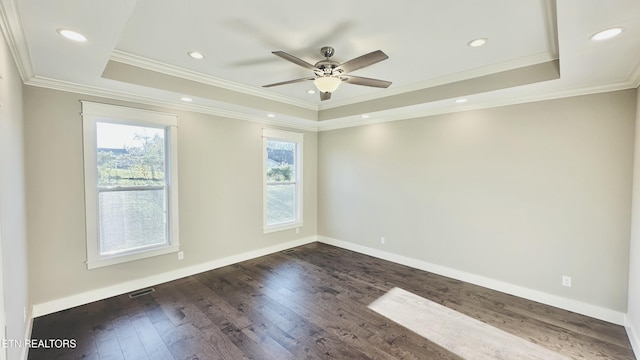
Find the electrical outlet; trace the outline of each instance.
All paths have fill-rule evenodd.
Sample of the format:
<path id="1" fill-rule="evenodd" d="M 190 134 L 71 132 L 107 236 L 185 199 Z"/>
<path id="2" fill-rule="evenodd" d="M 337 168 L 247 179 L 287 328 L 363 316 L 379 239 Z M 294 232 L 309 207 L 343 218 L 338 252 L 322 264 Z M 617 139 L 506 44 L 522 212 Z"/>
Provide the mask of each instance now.
<path id="1" fill-rule="evenodd" d="M 295 233 L 298 234 L 299 234 L 300 230 L 301 229 L 297 227 L 296 229 L 295 227 Z"/>
<path id="2" fill-rule="evenodd" d="M 572 285 L 572 278 L 569 276 L 564 275 L 563 277 L 562 275 L 562 285 L 566 287 L 571 287 Z"/>
<path id="3" fill-rule="evenodd" d="M 385 245 L 386 240 L 385 237 L 381 237 L 380 240 L 381 244 L 384 245 Z"/>
<path id="4" fill-rule="evenodd" d="M 185 252 L 181 251 L 179 252 L 178 253 L 178 260 L 183 260 L 184 258 L 184 253 Z"/>

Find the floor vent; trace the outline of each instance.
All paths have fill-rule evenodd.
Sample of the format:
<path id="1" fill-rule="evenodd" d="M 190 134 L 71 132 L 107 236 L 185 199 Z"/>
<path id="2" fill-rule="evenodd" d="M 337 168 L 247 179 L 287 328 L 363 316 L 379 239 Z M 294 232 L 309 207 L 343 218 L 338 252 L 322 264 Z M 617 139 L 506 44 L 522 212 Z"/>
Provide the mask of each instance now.
<path id="1" fill-rule="evenodd" d="M 287 254 L 291 253 L 295 251 L 294 249 L 289 249 L 282 251 L 283 254 Z"/>
<path id="2" fill-rule="evenodd" d="M 130 293 L 129 296 L 131 299 L 135 298 L 155 292 L 155 289 L 153 288 L 145 288 L 147 289 L 143 289 Z"/>

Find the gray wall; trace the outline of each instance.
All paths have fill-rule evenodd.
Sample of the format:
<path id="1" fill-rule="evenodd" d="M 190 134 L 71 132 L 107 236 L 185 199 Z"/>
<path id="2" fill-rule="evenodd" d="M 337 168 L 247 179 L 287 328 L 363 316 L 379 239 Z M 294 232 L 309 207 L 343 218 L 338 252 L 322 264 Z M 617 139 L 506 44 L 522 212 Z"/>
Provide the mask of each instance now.
<path id="1" fill-rule="evenodd" d="M 636 90 L 601 94 L 457 113 L 323 132 L 319 134 L 318 199 L 319 235 L 381 250 L 543 292 L 626 313 L 629 239 Z M 573 288 L 561 287 L 561 275 L 573 276 Z M 386 237 L 386 245 L 380 245 L 380 236 Z"/>
<path id="2" fill-rule="evenodd" d="M 6 317 L 6 338 L 19 340 L 24 338 L 27 325 L 24 320 L 24 309 L 30 309 L 29 302 L 27 265 L 27 241 L 24 176 L 24 146 L 23 139 L 22 82 L 4 37 L 0 36 L 0 183 L 0 233 L 2 257 L 3 294 Z M 22 349 L 13 347 L 7 349 L 8 359 L 17 359 Z"/>
<path id="3" fill-rule="evenodd" d="M 630 263 L 628 293 L 629 291 L 627 317 L 628 327 L 632 329 L 632 333 L 634 338 L 636 348 L 636 352 L 640 351 L 640 90 L 638 93 L 636 115 L 635 152 L 634 164 L 633 197 L 630 254 L 629 259 Z M 640 352 L 635 355 L 640 356 Z"/>
<path id="4" fill-rule="evenodd" d="M 178 115 L 178 137 L 180 240 L 185 259 L 180 261 L 172 254 L 91 270 L 86 270 L 86 257 L 83 186 L 82 131 L 80 99 L 128 105 L 124 103 L 76 94 L 25 86 L 25 121 L 29 234 L 30 286 L 33 304 L 39 304 L 69 296 L 167 272 L 290 241 L 316 235 L 316 181 L 317 133 L 305 132 L 304 157 L 304 226 L 298 235 L 292 230 L 262 235 L 262 124 L 173 110 L 163 110 Z M 139 108 L 151 108 L 135 104 L 127 104 Z"/>

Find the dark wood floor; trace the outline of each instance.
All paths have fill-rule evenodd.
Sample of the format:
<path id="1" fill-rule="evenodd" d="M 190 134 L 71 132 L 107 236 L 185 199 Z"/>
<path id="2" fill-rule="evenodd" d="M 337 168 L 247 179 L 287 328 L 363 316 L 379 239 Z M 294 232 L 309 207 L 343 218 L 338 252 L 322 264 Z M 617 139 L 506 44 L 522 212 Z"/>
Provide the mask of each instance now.
<path id="1" fill-rule="evenodd" d="M 322 244 L 316 243 L 259 258 L 156 286 L 154 292 L 131 300 L 126 294 L 34 319 L 32 338 L 37 339 L 76 339 L 76 349 L 30 349 L 29 359 L 275 359 L 478 359 L 474 354 L 459 355 L 370 310 L 367 306 L 396 286 L 572 359 L 635 359 L 623 327 L 447 278 Z M 500 352 L 487 358 L 503 358 Z"/>

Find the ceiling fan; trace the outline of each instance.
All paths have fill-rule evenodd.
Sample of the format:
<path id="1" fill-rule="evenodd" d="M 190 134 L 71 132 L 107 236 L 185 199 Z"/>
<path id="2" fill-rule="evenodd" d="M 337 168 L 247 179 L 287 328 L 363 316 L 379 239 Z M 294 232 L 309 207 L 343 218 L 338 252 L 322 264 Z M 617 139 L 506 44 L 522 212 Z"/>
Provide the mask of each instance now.
<path id="1" fill-rule="evenodd" d="M 284 59 L 314 72 L 314 76 L 265 85 L 262 87 L 271 87 L 306 81 L 313 81 L 320 92 L 320 97 L 322 101 L 330 99 L 332 93 L 339 87 L 342 82 L 364 86 L 386 88 L 390 86 L 391 82 L 382 80 L 355 76 L 347 74 L 351 72 L 371 65 L 389 58 L 383 51 L 377 50 L 353 59 L 341 64 L 329 58 L 333 56 L 335 51 L 333 47 L 325 46 L 320 50 L 325 59 L 319 61 L 314 65 L 287 53 L 282 51 L 273 51 L 272 53 Z"/>

